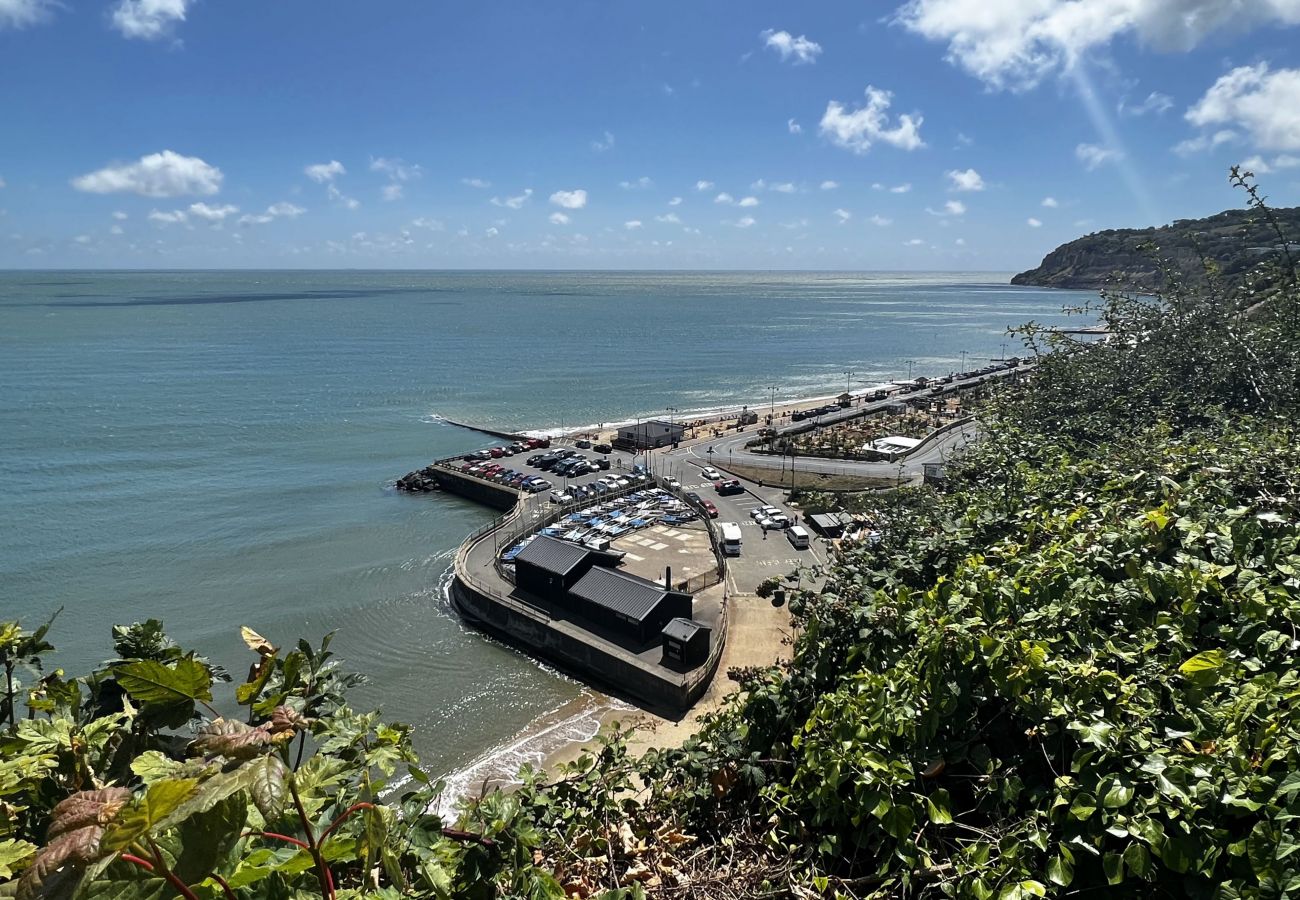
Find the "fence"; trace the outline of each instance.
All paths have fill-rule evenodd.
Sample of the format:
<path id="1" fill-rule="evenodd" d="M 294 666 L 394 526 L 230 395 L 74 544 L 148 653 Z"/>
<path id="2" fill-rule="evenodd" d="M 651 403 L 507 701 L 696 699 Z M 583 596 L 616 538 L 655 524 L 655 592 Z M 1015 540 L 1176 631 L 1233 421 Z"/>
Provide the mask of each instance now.
<path id="1" fill-rule="evenodd" d="M 515 581 L 513 567 L 509 567 L 501 560 L 501 550 L 510 548 L 525 537 L 535 533 L 569 515 L 591 506 L 592 500 L 581 500 L 557 506 L 538 516 L 525 517 L 524 512 L 532 510 L 532 504 L 526 498 L 510 512 L 477 529 L 461 546 L 466 548 L 495 529 L 494 567 L 499 576 L 511 584 Z M 601 495 L 600 503 L 645 490 L 648 485 L 666 490 L 698 512 L 705 525 L 715 562 L 715 570 L 694 576 L 678 583 L 678 590 L 694 593 L 721 582 L 725 576 L 725 559 L 719 545 L 714 525 L 701 506 L 690 499 L 683 490 L 671 487 L 656 476 L 651 476 L 651 484 L 632 484 L 627 487 Z M 511 524 L 510 519 L 519 520 Z"/>

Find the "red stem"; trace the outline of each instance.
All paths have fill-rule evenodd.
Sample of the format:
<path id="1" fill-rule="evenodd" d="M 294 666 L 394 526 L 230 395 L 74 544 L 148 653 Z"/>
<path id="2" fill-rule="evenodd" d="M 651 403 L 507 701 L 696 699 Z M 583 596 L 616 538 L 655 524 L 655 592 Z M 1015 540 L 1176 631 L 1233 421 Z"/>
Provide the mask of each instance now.
<path id="1" fill-rule="evenodd" d="M 276 839 L 290 843 L 305 849 L 310 850 L 310 846 L 297 838 L 277 833 L 264 831 L 250 831 L 243 834 L 244 837 L 251 836 L 258 836 Z"/>
<path id="2" fill-rule="evenodd" d="M 188 900 L 198 900 L 197 896 L 190 890 L 188 886 L 173 873 L 163 866 L 161 874 L 176 889 L 179 894 Z M 122 853 L 120 858 L 143 868 L 151 872 L 157 871 L 154 863 L 132 854 Z"/>
<path id="3" fill-rule="evenodd" d="M 291 778 L 288 785 L 306 837 L 309 851 L 316 865 L 318 879 L 324 895 L 324 900 L 335 900 L 335 894 L 332 875 L 320 852 L 318 843 L 311 828 L 310 820 Z"/>
<path id="4" fill-rule="evenodd" d="M 368 802 L 359 802 L 350 807 L 337 817 L 319 838 L 319 843 L 323 844 L 333 831 L 347 819 L 353 813 L 361 809 L 375 809 L 375 804 Z"/>
<path id="5" fill-rule="evenodd" d="M 226 896 L 231 900 L 237 900 L 232 890 L 227 882 L 219 875 L 213 872 L 211 876 L 221 887 Z"/>

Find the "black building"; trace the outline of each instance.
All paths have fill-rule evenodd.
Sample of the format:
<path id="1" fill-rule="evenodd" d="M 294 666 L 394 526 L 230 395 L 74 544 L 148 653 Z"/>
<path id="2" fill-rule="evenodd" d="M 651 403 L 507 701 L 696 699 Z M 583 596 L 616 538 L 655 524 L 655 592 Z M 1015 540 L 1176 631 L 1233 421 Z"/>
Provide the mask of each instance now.
<path id="1" fill-rule="evenodd" d="M 570 608 L 592 621 L 609 627 L 645 643 L 660 634 L 669 621 L 677 617 L 691 617 L 693 608 L 692 599 L 689 594 L 669 590 L 653 582 L 611 569 L 594 567 L 581 577 L 569 592 Z"/>
<path id="2" fill-rule="evenodd" d="M 589 549 L 546 536 L 538 536 L 516 556 L 516 585 L 521 589 L 543 599 L 562 603 L 564 596 L 570 588 L 598 562 L 598 555 Z"/>
<path id="3" fill-rule="evenodd" d="M 685 430 L 684 425 L 658 420 L 651 420 L 620 427 L 613 445 L 620 449 L 636 449 L 657 448 L 671 445 L 682 440 Z"/>
<path id="4" fill-rule="evenodd" d="M 709 652 L 711 629 L 703 623 L 687 618 L 674 618 L 662 629 L 662 654 L 661 663 L 668 667 L 685 670 L 702 665 L 706 662 Z"/>

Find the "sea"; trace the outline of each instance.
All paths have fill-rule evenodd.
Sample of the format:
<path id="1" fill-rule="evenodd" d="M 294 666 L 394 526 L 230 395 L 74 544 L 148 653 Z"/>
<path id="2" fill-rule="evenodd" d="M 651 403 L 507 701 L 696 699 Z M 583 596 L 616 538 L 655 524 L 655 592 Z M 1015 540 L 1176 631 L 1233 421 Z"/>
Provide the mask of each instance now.
<path id="1" fill-rule="evenodd" d="M 53 664 L 76 675 L 111 657 L 111 626 L 158 617 L 174 639 L 240 676 L 252 660 L 238 633 L 245 624 L 281 646 L 334 633 L 333 647 L 345 668 L 368 676 L 352 702 L 411 725 L 427 771 L 449 778 L 449 797 L 510 773 L 563 743 L 590 737 L 609 699 L 462 624 L 444 594 L 457 543 L 495 513 L 454 496 L 399 494 L 393 480 L 433 460 L 488 445 L 488 438 L 447 421 L 547 434 L 655 415 L 677 415 L 823 396 L 909 376 L 936 375 L 1024 352 L 1011 326 L 1079 324 L 1064 311 L 1094 299 L 1090 294 L 1009 286 L 1008 275 L 985 273 L 219 271 L 0 271 L 0 621 L 17 619 L 30 629 L 62 609 L 52 630 Z"/>

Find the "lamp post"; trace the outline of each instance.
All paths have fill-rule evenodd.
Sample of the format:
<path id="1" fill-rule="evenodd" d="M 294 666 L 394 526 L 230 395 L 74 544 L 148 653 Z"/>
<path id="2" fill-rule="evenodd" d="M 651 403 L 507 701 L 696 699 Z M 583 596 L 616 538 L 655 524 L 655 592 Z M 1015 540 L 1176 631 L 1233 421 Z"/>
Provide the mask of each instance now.
<path id="1" fill-rule="evenodd" d="M 911 381 L 912 379 L 912 368 L 915 360 L 909 359 L 906 362 L 908 366 L 908 380 Z"/>
<path id="2" fill-rule="evenodd" d="M 961 371 L 964 373 L 966 370 L 966 358 L 969 351 L 967 350 L 960 350 L 961 358 Z"/>
<path id="3" fill-rule="evenodd" d="M 851 393 L 851 380 L 854 373 L 851 371 L 846 371 L 843 373 L 846 377 L 846 389 L 845 393 L 847 394 Z"/>
<path id="4" fill-rule="evenodd" d="M 770 418 L 774 418 L 774 405 L 776 386 L 769 386 L 770 396 Z"/>

